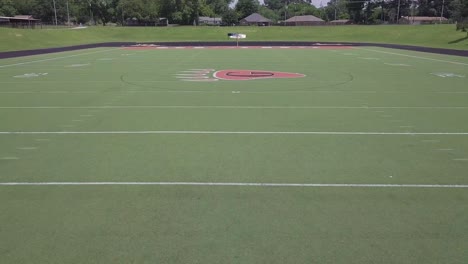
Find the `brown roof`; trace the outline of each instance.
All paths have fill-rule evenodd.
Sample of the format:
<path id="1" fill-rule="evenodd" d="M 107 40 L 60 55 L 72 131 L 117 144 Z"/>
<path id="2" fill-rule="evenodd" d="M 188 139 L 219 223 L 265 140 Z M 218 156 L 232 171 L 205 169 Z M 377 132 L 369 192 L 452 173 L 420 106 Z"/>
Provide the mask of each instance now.
<path id="1" fill-rule="evenodd" d="M 447 18 L 443 17 L 436 17 L 418 16 L 411 17 L 409 16 L 403 17 L 403 19 L 406 19 L 412 21 L 435 21 L 444 20 L 444 21 L 448 20 Z"/>
<path id="2" fill-rule="evenodd" d="M 17 15 L 15 16 L 10 18 L 10 19 L 19 20 L 40 20 L 38 19 L 34 19 L 32 15 Z"/>
<path id="3" fill-rule="evenodd" d="M 312 15 L 307 15 L 303 16 L 295 16 L 290 18 L 284 21 L 287 22 L 323 22 L 325 21 L 321 19 Z"/>
<path id="4" fill-rule="evenodd" d="M 253 23 L 259 23 L 272 22 L 271 20 L 264 17 L 257 13 L 254 13 L 248 16 L 241 20 L 245 20 L 246 22 Z"/>

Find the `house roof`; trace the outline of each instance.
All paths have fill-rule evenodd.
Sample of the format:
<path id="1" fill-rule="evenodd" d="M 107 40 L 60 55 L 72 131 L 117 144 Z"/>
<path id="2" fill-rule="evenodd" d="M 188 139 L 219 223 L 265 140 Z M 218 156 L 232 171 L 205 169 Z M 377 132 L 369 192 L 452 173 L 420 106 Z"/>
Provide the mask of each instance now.
<path id="1" fill-rule="evenodd" d="M 307 15 L 303 16 L 295 16 L 290 18 L 284 21 L 287 22 L 323 22 L 325 21 L 321 19 L 312 15 Z"/>
<path id="2" fill-rule="evenodd" d="M 402 18 L 412 21 L 438 21 L 442 20 L 444 21 L 448 20 L 447 18 L 443 17 L 436 17 L 418 16 L 413 16 L 415 17 L 407 16 L 403 16 Z"/>
<path id="3" fill-rule="evenodd" d="M 210 17 L 200 16 L 199 19 L 199 21 L 216 21 L 221 22 L 222 20 L 222 18 L 218 17 L 213 17 L 215 18 Z"/>
<path id="4" fill-rule="evenodd" d="M 37 21 L 40 19 L 34 19 L 32 15 L 17 15 L 13 17 L 10 17 L 11 20 L 22 20 L 33 21 Z"/>
<path id="5" fill-rule="evenodd" d="M 252 23 L 273 22 L 269 19 L 268 19 L 257 13 L 254 13 L 248 16 L 241 20 L 246 20 L 244 21 Z"/>

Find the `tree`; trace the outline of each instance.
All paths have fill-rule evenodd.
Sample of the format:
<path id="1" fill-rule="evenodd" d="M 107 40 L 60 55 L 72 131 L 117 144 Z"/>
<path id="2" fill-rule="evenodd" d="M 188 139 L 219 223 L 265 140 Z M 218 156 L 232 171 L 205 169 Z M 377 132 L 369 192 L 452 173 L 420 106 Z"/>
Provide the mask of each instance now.
<path id="1" fill-rule="evenodd" d="M 459 4 L 458 2 L 456 6 L 457 8 L 457 15 L 458 17 L 456 29 L 458 30 L 465 31 L 467 32 L 467 36 L 468 38 L 468 0 L 459 0 Z"/>
<path id="2" fill-rule="evenodd" d="M 91 7 L 96 15 L 99 17 L 104 26 L 114 18 L 115 14 L 115 8 L 113 0 L 95 0 L 91 1 Z"/>
<path id="3" fill-rule="evenodd" d="M 237 23 L 238 21 L 238 15 L 236 11 L 230 8 L 226 10 L 222 16 L 222 20 L 224 24 L 229 25 L 233 25 Z"/>
<path id="4" fill-rule="evenodd" d="M 239 17 L 243 18 L 248 16 L 252 14 L 253 13 L 258 12 L 260 4 L 259 4 L 258 0 L 239 0 L 236 5 L 235 8 L 239 15 Z"/>
<path id="5" fill-rule="evenodd" d="M 16 15 L 17 11 L 12 0 L 0 0 L 0 15 L 3 16 L 12 16 Z"/>
<path id="6" fill-rule="evenodd" d="M 279 10 L 285 6 L 288 3 L 283 0 L 264 0 L 264 5 L 270 9 L 273 10 Z"/>
<path id="7" fill-rule="evenodd" d="M 274 11 L 263 5 L 259 7 L 258 13 L 260 14 L 266 18 L 267 18 L 275 22 L 279 20 L 280 19 L 280 15 Z"/>
<path id="8" fill-rule="evenodd" d="M 360 0 L 349 0 L 346 6 L 350 16 L 351 20 L 356 23 L 360 23 L 363 22 L 362 17 L 362 11 L 364 7 L 364 1 Z"/>
<path id="9" fill-rule="evenodd" d="M 349 19 L 349 15 L 347 11 L 347 0 L 331 0 L 331 1 L 327 3 L 327 6 L 323 8 L 323 15 L 322 19 L 330 21 L 332 20 L 343 19 Z"/>
<path id="10" fill-rule="evenodd" d="M 229 8 L 229 4 L 232 2 L 229 0 L 206 0 L 206 3 L 214 13 L 216 15 L 221 15 L 225 13 Z"/>

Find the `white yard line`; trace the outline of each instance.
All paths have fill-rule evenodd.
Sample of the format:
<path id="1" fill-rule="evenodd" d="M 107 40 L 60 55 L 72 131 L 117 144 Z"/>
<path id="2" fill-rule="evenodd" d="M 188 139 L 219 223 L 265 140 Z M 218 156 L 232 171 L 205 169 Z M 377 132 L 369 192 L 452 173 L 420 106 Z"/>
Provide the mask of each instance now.
<path id="1" fill-rule="evenodd" d="M 468 185 L 454 184 L 342 184 L 338 183 L 338 184 L 290 183 L 248 183 L 226 182 L 0 182 L 0 186 L 85 186 L 108 185 L 149 185 L 172 186 L 235 186 L 242 187 L 246 186 L 257 187 L 334 187 L 357 188 L 468 188 Z"/>
<path id="2" fill-rule="evenodd" d="M 200 94 L 204 93 L 219 94 L 229 93 L 232 91 L 212 91 L 204 90 L 206 91 L 186 90 L 155 90 L 151 91 L 145 90 L 138 91 L 137 89 L 133 91 L 0 91 L 0 94 L 64 94 L 75 94 L 98 93 L 135 93 L 133 94 L 142 93 L 200 93 Z M 238 91 L 245 94 L 262 94 L 289 93 L 293 94 L 304 93 L 313 93 L 336 94 L 344 93 L 345 94 L 411 94 L 415 93 L 420 94 L 468 94 L 468 91 L 448 91 L 444 92 L 438 91 L 413 91 L 415 92 L 407 91 Z M 112 81 L 81 81 L 73 82 L 73 84 L 101 82 L 111 83 L 122 82 L 119 80 Z M 28 81 L 29 84 L 34 83 L 54 83 L 56 82 L 43 81 L 31 81 L 33 82 Z M 179 81 L 176 79 L 173 81 L 133 81 L 136 82 L 170 82 Z M 0 82 L 0 84 L 23 84 L 19 82 Z M 72 83 L 69 81 L 61 81 L 55 83 Z"/>
<path id="3" fill-rule="evenodd" d="M 430 58 L 426 57 L 411 55 L 404 54 L 392 52 L 383 51 L 366 48 L 355 48 L 357 49 L 375 52 L 386 54 L 401 56 L 407 57 L 420 59 L 434 61 L 448 63 L 460 65 L 468 66 L 468 63 L 457 62 L 453 61 L 437 59 Z"/>
<path id="4" fill-rule="evenodd" d="M 348 135 L 399 135 L 403 136 L 408 135 L 426 135 L 449 136 L 464 136 L 468 135 L 468 132 L 369 132 L 347 131 L 190 131 L 176 130 L 172 131 L 168 130 L 149 130 L 145 131 L 0 131 L 0 135 L 29 135 L 52 134 L 60 135 L 75 134 L 91 135 L 94 134 L 246 134 L 263 135 L 267 134 L 274 135 Z"/>
<path id="5" fill-rule="evenodd" d="M 119 106 L 105 105 L 103 106 L 2 106 L 0 109 L 133 109 L 146 108 L 179 109 L 468 109 L 468 106 L 372 106 L 302 106 L 228 106 L 215 105 L 211 106 L 189 105 L 150 105 L 125 105 Z M 385 115 L 381 117 L 391 117 L 391 115 Z"/>
<path id="6" fill-rule="evenodd" d="M 0 65 L 0 68 L 3 68 L 16 66 L 34 63 L 49 61 L 57 60 L 75 57 L 80 56 L 88 55 L 93 54 L 107 52 L 117 50 L 119 50 L 119 48 L 114 48 L 112 49 L 102 50 L 91 52 L 76 54 L 67 56 L 57 57 L 45 59 L 30 61 L 18 63 L 4 65 Z"/>

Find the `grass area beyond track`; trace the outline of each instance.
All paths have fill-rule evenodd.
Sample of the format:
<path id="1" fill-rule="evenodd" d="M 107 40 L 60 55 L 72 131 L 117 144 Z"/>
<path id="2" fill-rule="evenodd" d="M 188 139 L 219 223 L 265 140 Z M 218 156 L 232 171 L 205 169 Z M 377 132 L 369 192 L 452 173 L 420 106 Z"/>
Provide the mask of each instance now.
<path id="1" fill-rule="evenodd" d="M 467 50 L 468 46 L 468 39 L 465 32 L 455 31 L 455 25 L 441 25 L 407 26 L 403 25 L 393 26 L 325 26 L 303 27 L 181 27 L 159 28 L 144 28 L 94 27 L 80 30 L 64 29 L 43 29 L 29 30 L 0 28 L 0 51 L 5 51 L 56 47 L 105 42 L 122 41 L 158 42 L 165 41 L 225 41 L 227 32 L 241 32 L 247 34 L 247 41 L 293 40 L 298 41 L 337 41 L 403 44 L 430 47 Z"/>
<path id="2" fill-rule="evenodd" d="M 468 58 L 377 48 L 249 48 L 218 49 L 182 48 L 136 50 L 119 48 L 106 48 L 0 60 L 0 263 L 355 263 L 466 263 L 468 259 L 468 90 Z M 275 71 L 293 73 L 295 78 L 281 78 Z M 216 78 L 258 78 L 244 81 L 225 80 Z"/>

